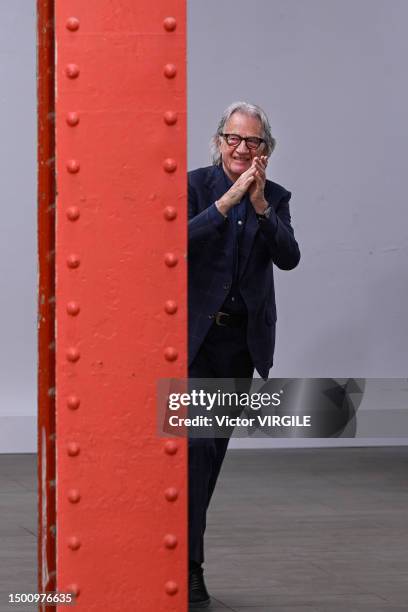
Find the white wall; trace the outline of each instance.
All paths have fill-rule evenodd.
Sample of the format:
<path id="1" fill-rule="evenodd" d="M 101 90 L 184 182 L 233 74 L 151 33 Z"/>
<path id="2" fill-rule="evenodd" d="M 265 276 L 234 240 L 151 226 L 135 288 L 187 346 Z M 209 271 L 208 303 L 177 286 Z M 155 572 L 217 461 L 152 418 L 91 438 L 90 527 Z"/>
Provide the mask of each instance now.
<path id="1" fill-rule="evenodd" d="M 269 177 L 292 191 L 291 212 L 302 255 L 300 266 L 292 272 L 275 271 L 278 318 L 275 364 L 270 375 L 280 377 L 403 377 L 407 376 L 408 303 L 407 267 L 408 245 L 408 212 L 406 193 L 408 125 L 408 87 L 406 77 L 408 3 L 404 0 L 231 0 L 189 0 L 188 77 L 189 169 L 209 164 L 208 143 L 224 108 L 234 100 L 246 100 L 259 104 L 267 111 L 278 145 L 269 165 Z M 306 440 L 236 440 L 232 446 L 315 444 Z M 404 439 L 357 440 L 356 444 L 402 444 Z M 318 445 L 349 444 L 354 442 L 321 440 Z"/>
<path id="2" fill-rule="evenodd" d="M 279 145 L 271 161 L 269 176 L 292 191 L 292 213 L 303 256 L 299 269 L 289 273 L 277 271 L 278 331 L 275 369 L 270 373 L 277 376 L 404 377 L 407 371 L 407 290 L 406 275 L 408 217 L 405 193 L 408 94 L 405 75 L 408 41 L 405 34 L 408 12 L 407 0 L 212 0 L 189 0 L 188 53 L 189 167 L 209 164 L 207 144 L 223 109 L 234 99 L 248 99 L 260 104 L 268 112 Z M 36 224 L 36 21 L 34 0 L 0 0 L 0 149 L 2 221 L 0 225 L 0 452 L 34 451 L 36 442 L 36 293 L 37 285 Z"/>
<path id="3" fill-rule="evenodd" d="M 0 229 L 0 334 L 1 341 L 0 360 L 0 452 L 33 452 L 36 448 L 36 372 L 37 365 L 36 342 L 36 289 L 37 277 L 36 216 L 37 212 L 36 191 L 36 10 L 34 0 L 0 0 L 0 135 L 1 216 Z"/>
<path id="4" fill-rule="evenodd" d="M 406 201 L 408 122 L 408 87 L 406 77 L 408 3 L 404 0 L 261 0 L 252 3 L 245 0 L 190 0 L 188 60 L 189 168 L 209 165 L 208 143 L 223 110 L 231 101 L 245 99 L 260 104 L 267 112 L 279 144 L 269 164 L 269 177 L 292 191 L 292 215 L 303 258 L 296 271 L 276 273 L 278 317 L 276 363 L 270 375 L 290 377 L 405 377 L 407 372 L 408 304 L 407 269 L 408 243 L 408 209 Z"/>

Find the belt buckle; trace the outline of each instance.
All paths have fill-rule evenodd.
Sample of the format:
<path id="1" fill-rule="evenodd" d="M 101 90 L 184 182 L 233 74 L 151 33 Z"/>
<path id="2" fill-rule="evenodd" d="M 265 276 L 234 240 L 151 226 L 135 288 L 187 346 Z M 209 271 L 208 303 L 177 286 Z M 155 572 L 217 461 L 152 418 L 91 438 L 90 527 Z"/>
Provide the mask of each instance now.
<path id="1" fill-rule="evenodd" d="M 221 317 L 224 316 L 229 317 L 229 315 L 230 314 L 219 311 L 221 312 L 217 312 L 215 316 L 215 323 L 219 326 L 227 326 L 227 324 L 221 322 Z"/>

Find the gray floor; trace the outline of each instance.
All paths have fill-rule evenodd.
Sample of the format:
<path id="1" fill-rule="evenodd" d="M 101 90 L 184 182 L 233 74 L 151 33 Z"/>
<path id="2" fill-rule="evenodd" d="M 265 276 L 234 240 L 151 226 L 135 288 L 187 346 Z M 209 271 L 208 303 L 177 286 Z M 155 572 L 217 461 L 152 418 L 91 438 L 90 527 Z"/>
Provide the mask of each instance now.
<path id="1" fill-rule="evenodd" d="M 208 587 L 214 598 L 213 610 L 243 612 L 408 612 L 408 491 L 407 487 L 408 447 L 377 448 L 229 451 L 213 501 L 208 523 L 206 571 Z M 36 592 L 36 471 L 34 455 L 0 455 L 0 612 L 36 609 L 7 604 L 8 592 Z"/>
<path id="2" fill-rule="evenodd" d="M 15 604 L 8 604 L 8 593 L 37 593 L 36 575 L 37 557 L 37 529 L 36 472 L 36 456 L 32 454 L 1 454 L 0 459 L 0 612 L 15 612 L 35 610 L 33 606 L 28 607 Z"/>
<path id="3" fill-rule="evenodd" d="M 227 456 L 208 522 L 207 534 L 207 581 L 209 589 L 218 602 L 212 609 L 252 612 L 408 612 L 408 494 L 407 485 L 408 448 L 404 447 L 384 448 L 311 449 L 264 451 L 230 451 Z"/>

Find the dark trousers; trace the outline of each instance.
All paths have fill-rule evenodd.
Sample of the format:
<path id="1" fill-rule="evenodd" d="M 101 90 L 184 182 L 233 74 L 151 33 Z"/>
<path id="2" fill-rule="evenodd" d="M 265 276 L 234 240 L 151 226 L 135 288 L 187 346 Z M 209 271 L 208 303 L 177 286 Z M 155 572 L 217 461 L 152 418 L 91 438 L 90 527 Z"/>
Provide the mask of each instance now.
<path id="1" fill-rule="evenodd" d="M 204 560 L 204 534 L 206 526 L 206 514 L 221 468 L 229 442 L 229 437 L 223 438 L 190 438 L 188 442 L 189 476 L 189 560 L 201 564 Z M 219 326 L 214 323 L 189 369 L 189 378 L 238 378 L 247 379 L 246 388 L 240 391 L 248 391 L 254 370 L 252 360 L 248 350 L 246 338 L 246 326 L 235 328 Z"/>

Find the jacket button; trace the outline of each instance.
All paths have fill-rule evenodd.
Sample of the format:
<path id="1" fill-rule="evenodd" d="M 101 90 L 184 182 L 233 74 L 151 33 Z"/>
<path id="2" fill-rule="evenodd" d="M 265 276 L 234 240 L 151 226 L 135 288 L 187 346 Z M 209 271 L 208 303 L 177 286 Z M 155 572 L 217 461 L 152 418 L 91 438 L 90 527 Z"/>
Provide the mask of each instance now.
<path id="1" fill-rule="evenodd" d="M 224 289 L 225 290 L 229 290 L 231 286 L 231 284 L 230 283 L 226 283 L 226 285 L 225 283 L 223 287 Z"/>

